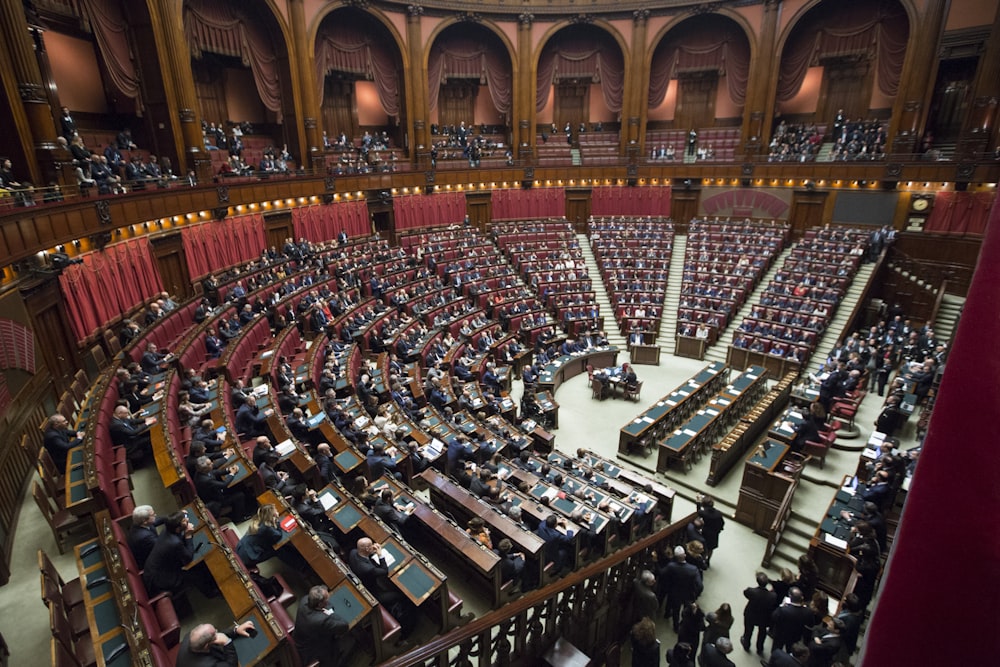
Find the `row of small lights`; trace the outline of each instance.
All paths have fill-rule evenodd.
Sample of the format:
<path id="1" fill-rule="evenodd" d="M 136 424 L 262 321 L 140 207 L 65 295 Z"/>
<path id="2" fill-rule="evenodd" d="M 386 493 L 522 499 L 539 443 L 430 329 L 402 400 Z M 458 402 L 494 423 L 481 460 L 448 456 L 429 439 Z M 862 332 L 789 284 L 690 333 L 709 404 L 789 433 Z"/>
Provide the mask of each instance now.
<path id="1" fill-rule="evenodd" d="M 115 230 L 115 235 L 119 237 L 132 237 L 148 232 L 152 225 L 161 230 L 189 223 L 208 220 L 212 213 L 204 210 L 135 224 Z M 239 214 L 249 211 L 270 210 L 319 203 L 320 198 L 314 195 L 309 197 L 289 198 L 235 206 L 232 211 Z M 501 188 L 521 188 L 521 181 L 503 182 L 433 185 L 432 192 L 479 191 Z M 534 187 L 575 186 L 625 185 L 626 179 L 550 179 L 533 181 Z M 880 181 L 850 180 L 837 179 L 829 182 L 832 187 L 860 187 L 877 188 Z M 926 190 L 930 189 L 943 190 L 951 188 L 950 184 L 944 182 L 936 183 L 930 182 L 916 183 L 908 180 L 905 185 L 906 189 Z M 768 185 L 775 186 L 796 186 L 796 179 L 756 178 L 752 182 L 758 186 Z M 741 178 L 702 178 L 702 185 L 740 185 Z M 363 191 L 333 194 L 333 201 L 364 200 L 365 196 Z M 391 188 L 392 195 L 424 194 L 429 188 L 415 187 Z M 49 252 L 66 252 L 66 245 L 60 244 L 49 250 L 37 253 L 42 260 Z M 86 251 L 80 238 L 71 242 L 76 254 Z M 9 267 L 3 267 L 3 281 L 13 277 L 13 269 Z M 815 185 L 827 188 L 828 182 L 824 179 L 817 179 Z M 651 185 L 661 185 L 661 178 L 653 178 L 648 181 Z M 802 178 L 797 185 L 806 186 L 813 181 Z M 647 179 L 641 178 L 638 182 L 643 185 L 647 184 Z M 996 183 L 988 183 L 985 187 L 996 188 Z M 662 179 L 663 184 L 669 184 L 672 179 Z"/>

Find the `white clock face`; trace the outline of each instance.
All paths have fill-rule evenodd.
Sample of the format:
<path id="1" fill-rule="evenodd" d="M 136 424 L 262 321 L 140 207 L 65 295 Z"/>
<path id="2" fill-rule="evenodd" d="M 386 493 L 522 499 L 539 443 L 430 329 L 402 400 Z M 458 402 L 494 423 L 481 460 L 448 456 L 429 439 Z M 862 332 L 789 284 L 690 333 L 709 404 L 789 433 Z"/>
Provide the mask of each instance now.
<path id="1" fill-rule="evenodd" d="M 923 198 L 919 198 L 914 200 L 912 204 L 912 209 L 919 212 L 926 210 L 929 205 L 929 201 Z"/>

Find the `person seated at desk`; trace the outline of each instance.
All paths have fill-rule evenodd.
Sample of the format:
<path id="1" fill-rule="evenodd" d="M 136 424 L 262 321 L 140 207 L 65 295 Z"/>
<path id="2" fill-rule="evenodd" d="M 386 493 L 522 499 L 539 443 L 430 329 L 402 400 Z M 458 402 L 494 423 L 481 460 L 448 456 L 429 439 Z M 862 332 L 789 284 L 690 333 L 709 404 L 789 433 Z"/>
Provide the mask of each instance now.
<path id="1" fill-rule="evenodd" d="M 112 442 L 116 446 L 124 446 L 131 461 L 140 461 L 151 453 L 151 444 L 149 429 L 156 421 L 156 417 L 148 417 L 144 420 L 138 419 L 133 419 L 128 407 L 124 405 L 118 405 L 115 409 L 109 425 L 109 432 Z"/>
<path id="2" fill-rule="evenodd" d="M 496 551 L 500 558 L 501 585 L 505 584 L 509 581 L 513 581 L 512 588 L 512 593 L 516 594 L 519 590 L 527 588 L 524 578 L 525 566 L 525 557 L 523 553 L 513 551 L 513 545 L 510 539 L 502 538 L 497 546 Z"/>
<path id="3" fill-rule="evenodd" d="M 538 527 L 535 532 L 545 543 L 545 557 L 547 562 L 554 563 L 554 572 L 560 573 L 571 568 L 573 564 L 573 550 L 572 531 L 568 530 L 564 533 L 558 529 L 567 527 L 565 519 L 557 518 L 555 514 L 550 514 Z"/>
<path id="4" fill-rule="evenodd" d="M 633 389 L 637 386 L 638 380 L 637 376 L 629 363 L 623 363 L 621 369 L 621 378 L 624 383 L 626 388 Z"/>
<path id="5" fill-rule="evenodd" d="M 897 430 L 905 423 L 907 416 L 899 407 L 900 401 L 899 397 L 895 395 L 890 395 L 886 401 L 885 406 L 874 423 L 876 430 L 883 433 L 888 437 L 894 436 Z"/>
<path id="6" fill-rule="evenodd" d="M 213 463 L 206 455 L 197 459 L 194 480 L 195 491 L 211 512 L 217 516 L 228 516 L 238 523 L 246 520 L 249 516 L 246 511 L 247 502 L 242 490 L 230 486 L 234 476 L 240 469 L 235 465 L 223 470 L 214 470 Z"/>
<path id="7" fill-rule="evenodd" d="M 382 547 L 366 536 L 357 541 L 356 548 L 351 550 L 348 557 L 349 568 L 359 577 L 362 584 L 390 613 L 401 625 L 401 643 L 413 632 L 417 621 L 417 608 L 399 592 L 389 579 L 388 565 L 381 555 Z"/>
<path id="8" fill-rule="evenodd" d="M 43 445 L 51 457 L 56 468 L 60 474 L 65 473 L 68 454 L 71 449 L 83 443 L 84 431 L 75 432 L 68 428 L 69 422 L 63 415 L 58 413 L 49 417 L 43 437 Z"/>
<path id="9" fill-rule="evenodd" d="M 193 440 L 190 445 L 188 453 L 184 460 L 185 467 L 188 472 L 190 477 L 193 479 L 197 472 L 197 460 L 204 455 L 212 461 L 213 468 L 217 469 L 225 466 L 227 461 L 234 453 L 234 449 L 227 449 L 223 451 L 207 452 L 205 445 L 199 440 Z"/>
<path id="10" fill-rule="evenodd" d="M 132 517 L 132 526 L 127 537 L 127 543 L 139 569 L 143 570 L 147 560 L 159 537 L 157 527 L 165 523 L 167 518 L 157 517 L 154 509 L 149 505 L 140 505 L 133 510 Z"/>
<path id="11" fill-rule="evenodd" d="M 473 540 L 489 549 L 493 550 L 492 538 L 490 532 L 482 518 L 478 517 L 472 517 L 468 522 L 466 532 Z"/>
<path id="12" fill-rule="evenodd" d="M 155 343 L 149 341 L 139 363 L 143 371 L 151 375 L 157 375 L 167 370 L 171 355 L 167 354 L 162 354 L 158 352 Z"/>
<path id="13" fill-rule="evenodd" d="M 808 412 L 799 424 L 793 428 L 791 424 L 786 422 L 782 425 L 794 429 L 795 435 L 790 444 L 791 451 L 801 453 L 804 449 L 807 442 L 818 442 L 820 437 L 820 430 L 826 422 L 826 411 L 818 401 L 810 403 Z"/>
<path id="14" fill-rule="evenodd" d="M 251 520 L 246 532 L 239 541 L 236 548 L 236 553 L 247 568 L 252 568 L 262 562 L 277 556 L 290 567 L 303 572 L 306 564 L 298 552 L 292 549 L 275 549 L 275 545 L 283 539 L 284 533 L 279 524 L 279 515 L 274 505 L 270 504 L 260 505 L 256 514 Z"/>
<path id="15" fill-rule="evenodd" d="M 181 390 L 177 395 L 178 401 L 178 414 L 187 425 L 192 426 L 198 425 L 203 417 L 211 412 L 213 405 L 209 402 L 199 403 L 192 400 L 188 391 Z"/>
<path id="16" fill-rule="evenodd" d="M 384 475 L 390 476 L 398 480 L 402 479 L 402 474 L 397 470 L 397 466 L 394 458 L 387 453 L 382 442 L 376 441 L 367 453 L 366 457 L 372 481 L 380 478 Z"/>
<path id="17" fill-rule="evenodd" d="M 252 620 L 234 626 L 228 632 L 220 632 L 212 624 L 202 624 L 194 627 L 182 641 L 176 659 L 175 667 L 206 667 L 239 666 L 239 658 L 233 642 L 242 637 L 250 637 L 255 625 Z"/>
<path id="18" fill-rule="evenodd" d="M 480 468 L 475 476 L 473 476 L 468 487 L 471 493 L 478 497 L 484 497 L 488 495 L 491 488 L 491 482 L 495 476 L 493 472 L 486 468 Z"/>
<path id="19" fill-rule="evenodd" d="M 295 620 L 295 645 L 303 665 L 317 663 L 321 667 L 337 667 L 343 664 L 344 658 L 349 654 L 352 643 L 348 635 L 349 627 L 346 621 L 333 610 L 329 602 L 330 594 L 326 586 L 320 585 L 311 588 L 306 596 L 300 600 Z"/>
<path id="20" fill-rule="evenodd" d="M 194 546 L 192 536 L 194 530 L 185 511 L 179 511 L 170 515 L 164 523 L 164 531 L 157 538 L 146 560 L 142 578 L 149 595 L 154 596 L 161 592 L 180 593 L 185 584 L 185 568 L 194 558 Z"/>
<path id="21" fill-rule="evenodd" d="M 252 398 L 248 398 L 238 407 L 235 417 L 235 428 L 239 434 L 244 434 L 248 437 L 256 437 L 265 434 L 267 429 L 267 418 L 273 414 L 273 409 L 259 410 L 254 403 Z"/>
<path id="22" fill-rule="evenodd" d="M 265 454 L 263 463 L 257 468 L 264 486 L 280 496 L 294 496 L 301 493 L 303 487 L 292 479 L 286 471 L 276 469 L 280 458 L 277 452 L 273 450 Z"/>
<path id="23" fill-rule="evenodd" d="M 405 506 L 401 501 L 398 506 L 394 500 L 392 489 L 387 487 L 380 492 L 378 501 L 374 505 L 373 512 L 391 528 L 401 531 L 409 518 L 412 507 L 408 509 L 401 509 Z"/>
<path id="24" fill-rule="evenodd" d="M 710 331 L 708 326 L 703 323 L 699 323 L 695 331 L 695 338 L 702 340 L 707 340 L 709 337 Z"/>

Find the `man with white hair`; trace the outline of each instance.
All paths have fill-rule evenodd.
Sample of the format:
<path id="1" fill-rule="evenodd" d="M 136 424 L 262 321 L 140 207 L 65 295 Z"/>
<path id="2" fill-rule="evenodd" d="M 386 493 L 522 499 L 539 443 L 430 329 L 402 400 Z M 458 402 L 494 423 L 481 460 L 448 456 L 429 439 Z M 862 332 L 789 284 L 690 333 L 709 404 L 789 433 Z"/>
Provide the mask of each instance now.
<path id="1" fill-rule="evenodd" d="M 133 510 L 132 517 L 132 526 L 127 538 L 128 545 L 139 569 L 143 569 L 146 561 L 156 542 L 158 535 L 157 527 L 161 525 L 166 521 L 166 517 L 158 517 L 153 507 L 149 505 L 140 505 Z"/>
<path id="2" fill-rule="evenodd" d="M 175 667 L 214 667 L 239 665 L 239 661 L 234 643 L 235 639 L 251 636 L 250 632 L 255 630 L 253 621 L 247 621 L 241 624 L 234 624 L 232 628 L 225 632 L 220 632 L 211 624 L 201 624 L 192 629 L 188 635 L 182 640 L 176 660 Z"/>
<path id="3" fill-rule="evenodd" d="M 642 570 L 633 582 L 634 595 L 632 604 L 633 610 L 633 620 L 637 622 L 645 618 L 655 621 L 659 605 L 654 589 L 656 578 L 650 570 Z"/>
<path id="4" fill-rule="evenodd" d="M 735 664 L 726 656 L 733 651 L 733 646 L 731 640 L 726 637 L 719 637 L 714 644 L 706 643 L 703 648 L 699 662 L 704 667 L 735 667 Z"/>
<path id="5" fill-rule="evenodd" d="M 671 617 L 675 633 L 679 623 L 680 609 L 684 604 L 695 601 L 703 590 L 703 586 L 700 570 L 694 565 L 686 562 L 686 552 L 683 546 L 679 545 L 674 548 L 673 559 L 663 570 L 663 585 L 661 590 L 665 595 L 667 602 L 665 617 Z"/>

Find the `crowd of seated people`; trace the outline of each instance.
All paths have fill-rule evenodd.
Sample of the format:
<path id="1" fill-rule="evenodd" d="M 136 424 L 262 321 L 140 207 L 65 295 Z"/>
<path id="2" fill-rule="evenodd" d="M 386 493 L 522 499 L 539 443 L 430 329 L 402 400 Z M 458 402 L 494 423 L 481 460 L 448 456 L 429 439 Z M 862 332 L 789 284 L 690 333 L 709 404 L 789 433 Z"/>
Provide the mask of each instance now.
<path id="1" fill-rule="evenodd" d="M 628 217 L 589 219 L 590 242 L 612 304 L 616 320 L 622 333 L 635 331 L 658 332 L 665 296 L 673 243 L 673 225 L 670 219 L 648 217 L 642 218 Z"/>
<path id="2" fill-rule="evenodd" d="M 702 337 L 712 343 L 743 304 L 784 245 L 788 235 L 788 226 L 766 221 L 723 221 L 716 219 L 692 220 L 689 226 L 681 291 L 678 310 L 678 335 L 690 337 Z"/>
<path id="3" fill-rule="evenodd" d="M 773 137 L 769 145 L 768 162 L 803 162 L 815 160 L 822 145 L 823 133 L 815 124 L 791 124 L 782 119 L 775 129 Z"/>
<path id="4" fill-rule="evenodd" d="M 847 121 L 838 116 L 838 121 L 835 121 L 833 134 L 834 146 L 831 153 L 831 159 L 843 161 L 868 160 L 878 160 L 884 158 L 886 138 L 886 129 L 883 122 L 875 119 Z"/>
<path id="5" fill-rule="evenodd" d="M 866 251 L 869 233 L 859 229 L 828 228 L 808 230 L 805 236 L 795 247 L 762 295 L 760 301 L 734 332 L 732 347 L 784 358 L 800 363 L 806 362 L 814 349 L 820 335 L 825 329 Z"/>

